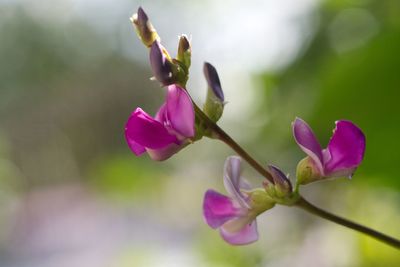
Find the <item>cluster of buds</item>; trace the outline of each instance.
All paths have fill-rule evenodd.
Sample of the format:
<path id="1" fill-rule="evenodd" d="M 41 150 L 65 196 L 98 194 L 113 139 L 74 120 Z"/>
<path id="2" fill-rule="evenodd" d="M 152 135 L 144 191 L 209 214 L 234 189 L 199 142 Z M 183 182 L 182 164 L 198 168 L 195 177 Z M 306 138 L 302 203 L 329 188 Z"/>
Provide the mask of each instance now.
<path id="1" fill-rule="evenodd" d="M 351 177 L 363 159 L 365 148 L 365 137 L 361 130 L 350 121 L 338 121 L 332 137 L 326 149 L 322 149 L 313 132 L 306 122 L 298 118 L 292 123 L 294 139 L 307 156 L 297 165 L 296 182 L 294 187 L 286 174 L 277 167 L 269 164 L 266 169 L 272 179 L 263 181 L 259 188 L 254 188 L 241 176 L 241 158 L 236 156 L 228 157 L 225 163 L 223 181 L 228 197 L 210 188 L 205 194 L 203 204 L 203 215 L 207 224 L 214 229 L 218 229 L 223 239 L 232 245 L 242 245 L 256 241 L 258 237 L 256 217 L 278 204 L 290 206 L 295 204 L 299 199 L 299 186 L 331 177 Z M 212 128 L 208 128 L 210 123 L 215 124 L 222 116 L 225 103 L 225 99 L 217 71 L 211 64 L 206 62 L 203 69 L 208 88 L 206 101 L 201 111 L 192 100 L 186 89 L 191 61 L 191 44 L 185 35 L 180 36 L 176 59 L 172 57 L 161 43 L 161 39 L 141 7 L 137 13 L 131 19 L 138 35 L 145 46 L 149 48 L 150 62 L 154 77 L 166 90 L 166 99 L 153 118 L 140 108 L 136 108 L 129 118 L 125 128 L 125 136 L 128 144 L 133 153 L 139 156 L 146 151 L 153 160 L 166 160 L 181 149 L 205 136 L 214 137 Z"/>
<path id="2" fill-rule="evenodd" d="M 155 29 L 149 20 L 147 15 L 140 6 L 137 13 L 131 17 L 131 21 L 133 24 L 139 37 L 145 46 L 150 47 L 150 64 L 154 74 L 154 78 L 164 86 L 175 84 L 185 85 L 187 81 L 191 62 L 191 45 L 186 35 L 180 36 L 179 41 L 177 56 L 176 58 L 172 58 L 166 49 L 162 46 L 160 37 Z"/>
<path id="3" fill-rule="evenodd" d="M 125 136 L 128 144 L 134 154 L 139 155 L 147 152 L 152 159 L 161 161 L 167 159 L 189 144 L 200 139 L 205 135 L 210 135 L 206 125 L 195 115 L 195 106 L 185 87 L 189 76 L 189 70 L 191 63 L 191 45 L 186 35 L 180 35 L 176 58 L 172 58 L 165 47 L 161 44 L 161 39 L 143 9 L 139 8 L 137 13 L 132 16 L 131 20 L 141 41 L 149 50 L 149 59 L 153 74 L 153 79 L 160 82 L 161 86 L 166 88 L 167 94 L 165 102 L 153 117 L 138 107 L 132 113 L 125 127 Z M 214 123 L 222 116 L 224 102 L 224 96 L 217 71 L 210 63 L 204 63 L 204 73 L 208 86 L 207 98 L 204 106 L 203 111 Z"/>

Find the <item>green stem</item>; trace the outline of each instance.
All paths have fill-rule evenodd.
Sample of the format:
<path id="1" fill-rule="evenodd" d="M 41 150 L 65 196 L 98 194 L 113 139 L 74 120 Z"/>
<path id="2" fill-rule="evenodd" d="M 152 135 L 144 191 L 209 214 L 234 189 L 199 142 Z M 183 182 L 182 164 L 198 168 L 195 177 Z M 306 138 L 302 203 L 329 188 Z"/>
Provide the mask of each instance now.
<path id="1" fill-rule="evenodd" d="M 328 212 L 315 206 L 306 200 L 301 196 L 295 205 L 295 206 L 299 207 L 313 214 L 325 219 L 336 223 L 349 228 L 365 234 L 378 240 L 394 247 L 400 249 L 400 240 L 394 238 L 367 227 L 351 221 L 341 217 Z"/>
<path id="2" fill-rule="evenodd" d="M 293 205 L 303 209 L 310 213 L 325 219 L 336 223 L 367 235 L 396 248 L 400 250 L 400 240 L 397 239 L 384 234 L 367 227 L 348 220 L 328 212 L 313 205 L 303 198 L 299 193 L 299 188 L 296 183 L 295 193 L 299 197 L 296 203 Z M 272 175 L 260 164 L 251 156 L 233 139 L 221 128 L 217 124 L 210 120 L 206 114 L 195 104 L 194 104 L 196 116 L 212 131 L 216 138 L 222 141 L 230 147 L 256 170 L 268 180 L 273 183 Z"/>

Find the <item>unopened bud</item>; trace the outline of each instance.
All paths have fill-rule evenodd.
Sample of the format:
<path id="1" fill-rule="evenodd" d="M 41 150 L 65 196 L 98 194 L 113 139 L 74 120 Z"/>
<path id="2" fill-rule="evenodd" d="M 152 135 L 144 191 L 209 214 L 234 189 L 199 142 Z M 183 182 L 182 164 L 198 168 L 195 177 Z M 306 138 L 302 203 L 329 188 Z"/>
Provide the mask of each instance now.
<path id="1" fill-rule="evenodd" d="M 212 91 L 216 98 L 217 97 L 220 102 L 224 102 L 224 96 L 218 74 L 214 66 L 207 62 L 204 63 L 203 71 L 208 84 L 208 87 L 213 90 Z"/>
<path id="2" fill-rule="evenodd" d="M 148 47 L 152 45 L 154 41 L 159 41 L 159 37 L 155 29 L 151 23 L 150 22 L 147 15 L 141 7 L 138 7 L 138 12 L 131 17 L 131 21 L 135 27 L 137 33 L 142 42 Z"/>
<path id="3" fill-rule="evenodd" d="M 274 185 L 278 195 L 284 196 L 292 192 L 292 186 L 290 181 L 284 173 L 277 167 L 273 165 L 268 165 L 268 169 L 269 169 L 272 175 L 274 181 Z"/>
<path id="4" fill-rule="evenodd" d="M 164 85 L 168 85 L 172 84 L 176 82 L 176 78 L 177 68 L 171 60 L 169 54 L 161 44 L 157 40 L 151 45 L 150 52 L 150 64 L 155 78 Z"/>
<path id="5" fill-rule="evenodd" d="M 215 68 L 209 63 L 205 62 L 204 65 L 203 70 L 208 86 L 207 96 L 205 104 L 203 108 L 204 112 L 209 116 L 209 118 L 215 122 L 219 120 L 222 115 L 224 106 L 224 96 L 218 74 Z"/>
<path id="6" fill-rule="evenodd" d="M 271 174 L 273 179 L 273 183 L 267 180 L 264 181 L 263 184 L 265 191 L 272 199 L 278 203 L 287 205 L 291 205 L 293 202 L 293 195 L 292 186 L 290 181 L 284 173 L 277 167 L 272 165 L 268 165 L 268 169 Z"/>
<path id="7" fill-rule="evenodd" d="M 191 46 L 189 40 L 188 40 L 186 35 L 182 35 L 179 39 L 179 44 L 178 48 L 177 59 L 182 63 L 183 63 L 188 73 L 191 63 Z"/>

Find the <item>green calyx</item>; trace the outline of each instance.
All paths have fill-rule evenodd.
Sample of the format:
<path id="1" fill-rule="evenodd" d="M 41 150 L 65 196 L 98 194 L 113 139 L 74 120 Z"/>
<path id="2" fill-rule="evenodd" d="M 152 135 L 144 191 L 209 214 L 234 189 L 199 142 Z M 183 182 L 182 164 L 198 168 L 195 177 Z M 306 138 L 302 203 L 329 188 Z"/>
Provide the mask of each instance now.
<path id="1" fill-rule="evenodd" d="M 313 161 L 310 157 L 307 156 L 307 157 L 303 159 L 298 163 L 296 171 L 297 183 L 299 185 L 304 185 L 318 180 L 322 178 L 321 174 L 320 173 L 316 167 Z"/>
<path id="2" fill-rule="evenodd" d="M 269 195 L 262 188 L 258 188 L 248 192 L 246 193 L 248 193 L 250 197 L 250 201 L 251 211 L 256 216 L 274 207 L 276 203 L 273 199 L 271 199 Z"/>
<path id="3" fill-rule="evenodd" d="M 268 196 L 274 201 L 279 204 L 285 205 L 287 206 L 291 206 L 295 204 L 299 198 L 299 196 L 298 192 L 294 191 L 294 192 L 289 189 L 290 188 L 280 184 L 273 184 L 269 182 L 265 182 L 264 185 L 265 191 Z"/>
<path id="4" fill-rule="evenodd" d="M 207 94 L 206 101 L 203 107 L 204 112 L 213 122 L 217 122 L 221 117 L 223 113 L 224 105 L 224 103 L 217 97 L 215 95 L 212 89 L 208 88 Z"/>

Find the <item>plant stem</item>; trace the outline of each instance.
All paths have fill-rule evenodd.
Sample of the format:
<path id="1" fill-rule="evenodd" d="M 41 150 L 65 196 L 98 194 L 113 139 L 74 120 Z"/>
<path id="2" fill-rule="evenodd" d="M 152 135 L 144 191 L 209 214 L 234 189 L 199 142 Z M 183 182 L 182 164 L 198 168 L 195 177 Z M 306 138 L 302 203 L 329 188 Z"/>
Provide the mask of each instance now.
<path id="1" fill-rule="evenodd" d="M 397 239 L 384 234 L 367 227 L 348 220 L 319 208 L 310 203 L 300 195 L 299 196 L 298 201 L 294 205 L 312 214 L 341 225 L 370 236 L 378 240 L 394 247 L 400 250 L 400 240 Z M 230 147 L 257 171 L 272 183 L 274 183 L 272 176 L 268 171 L 251 156 L 233 139 L 221 128 L 217 124 L 210 120 L 206 114 L 194 103 L 195 112 L 196 114 L 214 134 L 216 138 L 222 141 Z M 298 194 L 298 186 L 295 193 Z"/>
<path id="2" fill-rule="evenodd" d="M 400 240 L 394 238 L 357 223 L 353 222 L 341 217 L 328 212 L 315 206 L 306 200 L 301 196 L 298 201 L 295 205 L 296 206 L 305 210 L 313 214 L 325 219 L 336 223 L 349 228 L 365 234 L 378 240 L 394 247 L 400 249 Z"/>
<path id="3" fill-rule="evenodd" d="M 196 105 L 194 105 L 196 113 L 206 124 L 209 129 L 215 134 L 218 139 L 222 141 L 229 146 L 239 155 L 251 165 L 251 166 L 272 183 L 274 183 L 272 176 L 265 168 L 252 157 L 238 144 L 221 128 L 217 124 L 210 120 L 206 114 L 204 114 L 202 110 Z"/>

